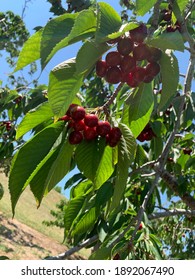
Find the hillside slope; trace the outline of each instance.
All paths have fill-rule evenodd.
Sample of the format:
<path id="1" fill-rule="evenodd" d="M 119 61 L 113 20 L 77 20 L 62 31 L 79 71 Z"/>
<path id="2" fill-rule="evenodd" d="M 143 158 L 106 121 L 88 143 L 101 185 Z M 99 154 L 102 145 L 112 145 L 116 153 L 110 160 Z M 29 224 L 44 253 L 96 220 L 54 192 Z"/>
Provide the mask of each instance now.
<path id="1" fill-rule="evenodd" d="M 11 259 L 39 259 L 44 258 L 49 255 L 57 255 L 67 250 L 66 246 L 62 244 L 63 238 L 63 230 L 56 227 L 48 227 L 42 224 L 42 220 L 53 220 L 50 211 L 51 209 L 55 210 L 55 204 L 65 197 L 54 190 L 49 193 L 43 200 L 38 210 L 36 207 L 36 203 L 32 194 L 28 187 L 23 193 L 17 204 L 15 216 L 12 220 L 11 203 L 8 188 L 8 178 L 5 177 L 4 174 L 0 173 L 0 181 L 4 188 L 5 193 L 0 203 L 0 256 L 3 255 L 8 257 Z M 73 258 L 80 258 L 79 255 L 74 255 Z"/>

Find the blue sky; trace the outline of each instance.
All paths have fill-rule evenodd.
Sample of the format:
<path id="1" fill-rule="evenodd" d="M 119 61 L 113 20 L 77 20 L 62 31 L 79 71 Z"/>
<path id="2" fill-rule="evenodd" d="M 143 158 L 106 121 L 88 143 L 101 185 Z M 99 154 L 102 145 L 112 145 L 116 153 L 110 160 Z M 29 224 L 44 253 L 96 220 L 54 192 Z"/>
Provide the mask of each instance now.
<path id="1" fill-rule="evenodd" d="M 28 5 L 27 9 L 25 11 L 24 21 L 25 21 L 27 28 L 32 35 L 34 32 L 33 28 L 36 26 L 44 26 L 47 22 L 50 17 L 53 17 L 53 14 L 48 12 L 51 6 L 46 0 L 32 0 Z M 68 47 L 64 50 L 58 52 L 47 66 L 43 72 L 39 80 L 39 83 L 43 83 L 48 84 L 48 79 L 49 73 L 52 68 L 59 63 L 65 60 L 75 56 L 79 48 L 80 44 L 75 44 Z M 24 7 L 25 0 L 0 0 L 1 5 L 0 7 L 0 11 L 4 12 L 10 10 L 17 14 L 21 15 Z M 176 52 L 178 58 L 180 70 L 181 74 L 185 74 L 187 68 L 189 56 L 187 52 L 183 53 Z M 5 80 L 10 70 L 7 65 L 5 61 L 4 57 L 0 57 L 0 80 Z M 109 0 L 105 0 L 105 2 L 113 6 L 114 9 L 120 13 L 121 8 L 119 4 L 119 0 L 117 1 Z M 72 172 L 66 177 L 68 178 L 72 176 Z M 62 187 L 64 184 L 64 180 L 60 184 Z"/>

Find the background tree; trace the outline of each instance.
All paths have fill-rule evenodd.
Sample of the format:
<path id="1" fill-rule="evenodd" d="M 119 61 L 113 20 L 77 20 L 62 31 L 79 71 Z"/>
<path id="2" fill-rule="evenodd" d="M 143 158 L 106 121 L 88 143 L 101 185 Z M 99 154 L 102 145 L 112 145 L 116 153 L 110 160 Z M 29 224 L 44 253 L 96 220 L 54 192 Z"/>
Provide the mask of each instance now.
<path id="1" fill-rule="evenodd" d="M 139 0 L 135 1 L 120 1 L 124 8 L 122 17 L 109 5 L 103 2 L 89 5 L 88 1 L 83 1 L 88 6 L 75 8 L 68 12 L 62 9 L 53 12 L 59 16 L 55 17 L 28 39 L 20 53 L 15 72 L 40 58 L 42 70 L 59 50 L 82 40 L 82 45 L 76 56 L 54 67 L 49 76 L 49 84 L 46 93 L 49 100 L 42 100 L 41 104 L 26 114 L 16 131 L 16 140 L 19 141 L 26 132 L 33 130 L 34 136 L 22 146 L 13 158 L 9 180 L 12 208 L 14 213 L 17 202 L 22 193 L 29 184 L 39 206 L 44 196 L 70 171 L 77 167 L 80 173 L 74 175 L 67 183 L 65 187 L 70 187 L 70 201 L 63 207 L 65 239 L 74 248 L 56 258 L 65 258 L 76 250 L 86 246 L 96 248 L 89 259 L 140 259 L 193 258 L 194 250 L 194 224 L 193 219 L 195 207 L 194 190 L 194 100 L 192 89 L 195 62 L 194 35 L 194 1 L 148 1 Z M 190 55 L 187 72 L 184 76 L 179 72 L 178 61 L 175 51 Z M 144 18 L 141 22 L 137 20 L 138 15 Z M 50 1 L 53 8 L 56 1 Z M 69 1 L 69 7 L 75 1 Z M 169 201 L 165 208 L 164 201 Z"/>

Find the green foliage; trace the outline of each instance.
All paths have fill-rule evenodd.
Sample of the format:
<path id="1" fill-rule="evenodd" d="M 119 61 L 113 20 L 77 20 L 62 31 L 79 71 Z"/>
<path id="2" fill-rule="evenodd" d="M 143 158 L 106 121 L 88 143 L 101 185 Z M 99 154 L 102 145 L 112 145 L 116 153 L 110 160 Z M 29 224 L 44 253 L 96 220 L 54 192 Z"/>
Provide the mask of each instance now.
<path id="1" fill-rule="evenodd" d="M 174 51 L 180 51 L 182 56 L 186 46 L 186 37 L 180 29 L 175 32 L 168 32 L 168 22 L 155 18 L 153 7 L 156 2 L 140 0 L 133 3 L 125 4 L 135 15 L 142 16 L 151 11 L 152 15 L 147 24 L 149 35 L 144 42 L 161 50 L 160 71 L 151 82 L 141 82 L 134 87 L 127 84 L 111 85 L 96 75 L 94 70 L 98 60 L 105 56 L 108 50 L 116 50 L 116 41 L 109 41 L 128 34 L 129 31 L 139 26 L 138 20 L 130 21 L 123 18 L 109 5 L 103 2 L 93 5 L 92 1 L 67 1 L 68 9 L 63 8 L 61 1 L 49 1 L 52 5 L 52 11 L 58 16 L 51 20 L 41 29 L 29 38 L 20 53 L 15 71 L 19 70 L 38 59 L 43 69 L 59 50 L 78 42 L 81 44 L 76 56 L 55 66 L 50 72 L 48 88 L 39 87 L 29 92 L 32 100 L 26 99 L 23 107 L 17 104 L 14 109 L 10 106 L 17 95 L 16 91 L 1 91 L 3 111 L 8 110 L 8 116 L 25 115 L 17 128 L 7 132 L 4 124 L 0 127 L 3 137 L 8 134 L 11 140 L 23 141 L 22 137 L 28 132 L 33 132 L 32 138 L 19 148 L 13 157 L 9 181 L 9 185 L 13 214 L 17 202 L 24 189 L 29 185 L 39 207 L 44 196 L 62 180 L 69 171 L 76 169 L 77 173 L 65 183 L 65 189 L 70 188 L 70 199 L 57 206 L 58 211 L 52 213 L 56 220 L 52 222 L 44 222 L 48 225 L 56 225 L 64 228 L 64 239 L 72 246 L 98 235 L 98 240 L 88 246 L 98 245 L 99 249 L 91 255 L 89 259 L 111 259 L 117 257 L 123 259 L 158 259 L 191 257 L 192 243 L 194 236 L 192 224 L 183 244 L 182 227 L 176 231 L 178 217 L 166 218 L 160 221 L 152 220 L 163 208 L 162 194 L 170 201 L 176 198 L 187 202 L 182 207 L 187 210 L 194 199 L 194 124 L 194 113 L 195 101 L 190 91 L 192 74 L 187 73 L 187 85 L 180 85 L 178 60 Z M 71 110 L 67 112 L 71 103 L 79 104 L 85 108 L 87 114 L 95 113 L 101 121 L 106 120 L 114 127 L 118 127 L 122 135 L 116 145 L 109 145 L 110 137 L 97 137 L 93 141 L 84 140 L 76 145 L 71 145 L 68 140 L 76 121 Z M 183 11 L 187 1 L 178 1 L 178 6 L 173 6 L 172 26 L 183 17 Z M 13 143 L 4 141 L 0 148 L 2 158 L 13 155 L 14 147 Z M 164 1 L 159 7 L 159 15 L 167 8 L 168 2 Z M 70 112 L 72 121 L 62 121 L 61 118 Z M 168 221 L 172 224 L 171 234 L 166 234 Z M 148 61 L 137 62 L 137 66 L 145 67 Z M 178 239 L 178 244 L 173 246 L 173 233 Z M 181 111 L 182 95 L 186 95 L 184 106 Z M 163 254 L 163 246 L 167 246 L 170 253 Z M 174 209 L 170 203 L 167 210 Z M 187 21 L 192 26 L 192 18 Z"/>

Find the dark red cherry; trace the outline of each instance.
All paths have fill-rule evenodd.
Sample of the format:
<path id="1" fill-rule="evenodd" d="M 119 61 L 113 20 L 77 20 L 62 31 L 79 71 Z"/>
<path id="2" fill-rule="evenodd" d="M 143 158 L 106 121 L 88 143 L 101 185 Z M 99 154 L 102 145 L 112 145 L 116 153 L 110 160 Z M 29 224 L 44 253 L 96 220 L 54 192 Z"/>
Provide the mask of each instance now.
<path id="1" fill-rule="evenodd" d="M 128 55 L 132 52 L 134 47 L 134 43 L 132 39 L 128 37 L 123 37 L 125 38 L 121 38 L 117 45 L 117 49 L 120 54 L 124 56 L 127 55 Z"/>
<path id="2" fill-rule="evenodd" d="M 83 136 L 81 132 L 77 131 L 72 131 L 69 136 L 69 143 L 72 144 L 78 144 L 82 142 L 83 138 Z"/>
<path id="3" fill-rule="evenodd" d="M 71 110 L 71 116 L 73 120 L 78 121 L 84 119 L 86 113 L 84 108 L 80 106 L 76 106 L 78 107 L 73 107 Z"/>
<path id="4" fill-rule="evenodd" d="M 136 61 L 134 57 L 127 55 L 125 56 L 124 56 L 122 60 L 120 65 L 121 69 L 124 73 L 128 73 L 134 70 L 136 66 Z"/>
<path id="5" fill-rule="evenodd" d="M 129 31 L 131 39 L 135 42 L 140 43 L 142 43 L 147 36 L 147 27 L 143 24 L 141 24 L 141 25 L 134 29 Z"/>
<path id="6" fill-rule="evenodd" d="M 84 119 L 84 121 L 85 125 L 89 127 L 93 127 L 97 126 L 98 122 L 98 118 L 97 115 L 91 114 L 87 114 Z"/>
<path id="7" fill-rule="evenodd" d="M 98 135 L 99 135 L 103 137 L 105 137 L 108 133 L 109 135 L 109 133 L 111 129 L 110 123 L 107 121 L 99 121 L 96 129 Z"/>
<path id="8" fill-rule="evenodd" d="M 121 57 L 120 53 L 116 51 L 111 51 L 113 52 L 109 52 L 106 56 L 106 61 L 107 65 L 112 67 L 115 66 L 120 65 L 122 57 Z"/>
<path id="9" fill-rule="evenodd" d="M 107 61 L 103 61 L 101 60 L 97 62 L 96 65 L 96 72 L 97 76 L 102 77 L 104 77 L 108 68 L 108 66 L 106 62 Z"/>
<path id="10" fill-rule="evenodd" d="M 96 127 L 86 127 L 84 131 L 84 138 L 87 140 L 92 140 L 96 138 L 97 136 Z"/>
<path id="11" fill-rule="evenodd" d="M 120 69 L 116 66 L 114 67 L 112 67 L 108 68 L 105 78 L 105 79 L 108 83 L 115 84 L 119 83 L 121 81 L 122 73 Z"/>

